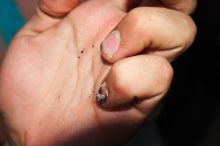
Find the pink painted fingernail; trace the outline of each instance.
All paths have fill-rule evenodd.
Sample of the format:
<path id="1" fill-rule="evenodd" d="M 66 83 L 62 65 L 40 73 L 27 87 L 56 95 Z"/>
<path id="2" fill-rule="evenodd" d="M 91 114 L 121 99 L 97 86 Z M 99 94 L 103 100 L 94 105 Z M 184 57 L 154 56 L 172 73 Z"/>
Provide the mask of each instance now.
<path id="1" fill-rule="evenodd" d="M 112 58 L 114 54 L 118 51 L 121 39 L 120 36 L 120 32 L 116 30 L 114 31 L 112 31 L 105 39 L 102 43 L 101 45 L 102 53 L 110 59 Z"/>

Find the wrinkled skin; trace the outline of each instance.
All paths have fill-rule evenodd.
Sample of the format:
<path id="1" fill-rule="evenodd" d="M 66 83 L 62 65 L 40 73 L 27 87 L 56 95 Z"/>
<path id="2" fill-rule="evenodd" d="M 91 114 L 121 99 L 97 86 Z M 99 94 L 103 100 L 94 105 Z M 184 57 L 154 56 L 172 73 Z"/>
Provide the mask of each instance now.
<path id="1" fill-rule="evenodd" d="M 34 32 L 25 32 L 21 30 L 12 42 L 1 66 L 0 73 L 0 105 L 1 115 L 9 141 L 13 145 L 38 146 L 44 145 L 47 146 L 60 146 L 65 145 L 86 146 L 117 145 L 123 143 L 134 129 L 144 120 L 145 116 L 142 112 L 132 106 L 114 110 L 107 110 L 97 106 L 95 98 L 95 93 L 111 67 L 111 65 L 105 63 L 102 59 L 100 53 L 100 46 L 101 42 L 106 36 L 119 22 L 125 14 L 125 13 L 111 3 L 95 0 L 83 4 L 75 9 L 64 19 L 58 24 L 42 33 Z"/>

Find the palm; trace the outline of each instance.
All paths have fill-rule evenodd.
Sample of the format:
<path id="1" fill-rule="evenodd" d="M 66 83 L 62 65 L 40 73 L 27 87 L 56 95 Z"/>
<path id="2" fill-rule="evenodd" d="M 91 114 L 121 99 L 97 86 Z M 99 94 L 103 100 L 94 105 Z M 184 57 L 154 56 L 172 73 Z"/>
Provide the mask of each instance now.
<path id="1" fill-rule="evenodd" d="M 19 37 L 15 38 L 5 57 L 1 67 L 0 107 L 5 123 L 13 136 L 17 134 L 24 136 L 27 145 L 97 145 L 104 145 L 108 144 L 113 145 L 118 144 L 118 141 L 123 141 L 126 137 L 125 133 L 129 133 L 136 125 L 142 119 L 142 115 L 133 107 L 121 110 L 108 111 L 97 106 L 94 95 L 98 87 L 108 72 L 110 66 L 104 63 L 100 56 L 100 44 L 104 37 L 109 33 L 125 14 L 125 13 L 110 4 L 106 2 L 93 1 L 88 4 L 83 4 L 73 11 L 56 26 L 34 37 Z M 141 119 L 136 121 L 133 119 Z M 115 139 L 119 139 L 116 143 Z"/>

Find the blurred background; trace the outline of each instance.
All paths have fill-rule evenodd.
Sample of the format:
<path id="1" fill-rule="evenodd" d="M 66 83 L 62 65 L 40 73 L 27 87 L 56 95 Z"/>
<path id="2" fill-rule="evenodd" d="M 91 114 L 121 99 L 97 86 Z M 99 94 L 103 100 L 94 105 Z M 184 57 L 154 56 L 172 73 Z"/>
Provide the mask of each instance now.
<path id="1" fill-rule="evenodd" d="M 195 41 L 192 47 L 183 55 L 179 59 L 173 63 L 175 74 L 172 86 L 170 91 L 163 103 L 156 112 L 156 119 L 155 117 L 143 124 L 135 137 L 126 144 L 126 146 L 220 146 L 220 97 L 218 92 L 220 91 L 220 76 L 220 58 L 219 54 L 220 46 L 220 2 L 217 0 L 198 0 L 198 7 L 193 16 L 194 19 L 198 27 L 198 33 Z M 10 0 L 0 0 L 0 54 L 2 54 L 11 40 L 13 36 L 17 31 L 33 13 L 38 0 L 20 0 L 16 1 Z"/>

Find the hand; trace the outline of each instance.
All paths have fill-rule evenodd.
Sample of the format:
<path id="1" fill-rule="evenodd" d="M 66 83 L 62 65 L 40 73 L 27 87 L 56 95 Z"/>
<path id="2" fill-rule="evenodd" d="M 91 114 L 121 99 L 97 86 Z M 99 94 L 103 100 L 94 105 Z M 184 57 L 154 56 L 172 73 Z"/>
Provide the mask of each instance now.
<path id="1" fill-rule="evenodd" d="M 166 73 L 147 81 L 160 85 L 155 92 L 162 93 L 158 98 L 149 98 L 144 100 L 140 103 L 129 105 L 120 109 L 109 110 L 101 108 L 96 104 L 94 95 L 98 90 L 99 86 L 111 67 L 110 65 L 103 62 L 100 56 L 99 47 L 104 38 L 117 24 L 126 14 L 125 11 L 121 11 L 117 5 L 111 1 L 91 1 L 79 6 L 68 15 L 64 17 L 70 10 L 77 6 L 77 1 L 59 1 L 51 3 L 51 1 L 46 0 L 41 2 L 40 8 L 37 13 L 29 23 L 17 34 L 8 51 L 1 66 L 0 107 L 8 140 L 13 145 L 46 145 L 101 145 L 105 144 L 114 145 L 118 144 L 126 139 L 128 134 L 142 121 L 144 120 L 155 105 L 160 99 L 169 86 L 172 74 L 172 70 L 166 60 L 160 57 L 150 55 L 142 57 L 138 56 L 140 62 L 146 69 L 143 73 L 148 77 L 154 77 L 154 74 L 161 71 Z M 121 79 L 122 75 L 118 76 L 117 71 L 119 71 L 124 63 L 134 65 L 137 59 L 135 56 L 134 59 L 123 60 L 113 66 L 110 72 L 115 74 L 115 79 Z M 124 87 L 118 84 L 114 87 Z M 132 88 L 136 88 L 135 83 Z M 114 80 L 118 83 L 122 82 Z M 60 9 L 57 9 L 57 4 Z M 146 91 L 152 91 L 147 89 Z"/>
<path id="2" fill-rule="evenodd" d="M 196 27 L 193 21 L 189 16 L 180 12 L 188 13 L 192 13 L 196 6 L 196 0 L 186 0 L 188 1 L 180 0 L 149 0 L 141 1 L 139 0 L 139 6 L 143 6 L 131 10 L 116 27 L 113 32 L 118 31 L 118 34 L 120 34 L 120 45 L 114 48 L 109 48 L 104 41 L 102 54 L 104 58 L 108 61 L 113 63 L 125 57 L 132 56 L 139 53 L 144 52 L 150 54 L 159 55 L 165 57 L 170 61 L 172 61 L 181 54 L 191 45 L 194 40 L 196 32 Z M 175 9 L 173 10 L 164 8 L 164 6 Z M 148 7 L 152 5 L 155 7 Z M 179 10 L 181 12 L 175 11 L 175 10 Z"/>
<path id="3" fill-rule="evenodd" d="M 170 77 L 170 70 L 164 71 L 161 64 L 161 71 L 159 68 L 154 74 L 148 75 L 149 71 L 148 66 L 145 60 L 150 55 L 155 55 L 163 57 L 171 62 L 187 50 L 194 40 L 196 33 L 196 26 L 191 17 L 187 15 L 192 13 L 196 6 L 196 0 L 145 0 L 143 1 L 135 1 L 137 6 L 142 6 L 131 10 L 120 22 L 102 43 L 102 55 L 105 60 L 111 63 L 116 63 L 117 69 L 112 69 L 107 79 L 107 85 L 110 91 L 109 100 L 102 106 L 107 107 L 112 107 L 124 105 L 131 102 L 138 97 L 139 100 L 143 100 L 147 97 L 155 97 L 157 94 L 161 99 L 165 94 L 169 84 L 163 84 L 164 82 L 156 83 L 148 79 L 161 77 L 167 73 Z M 118 60 L 139 54 L 148 54 L 141 56 L 142 60 L 137 56 L 130 59 L 132 63 L 129 64 L 129 58 L 119 64 Z M 124 8 L 121 2 L 121 8 L 129 10 L 130 6 Z M 167 88 L 158 88 L 159 83 Z M 129 3 L 133 5 L 132 1 Z M 118 77 L 117 80 L 114 76 Z M 157 88 L 160 92 L 156 90 Z M 148 7 L 153 6 L 155 7 Z"/>

